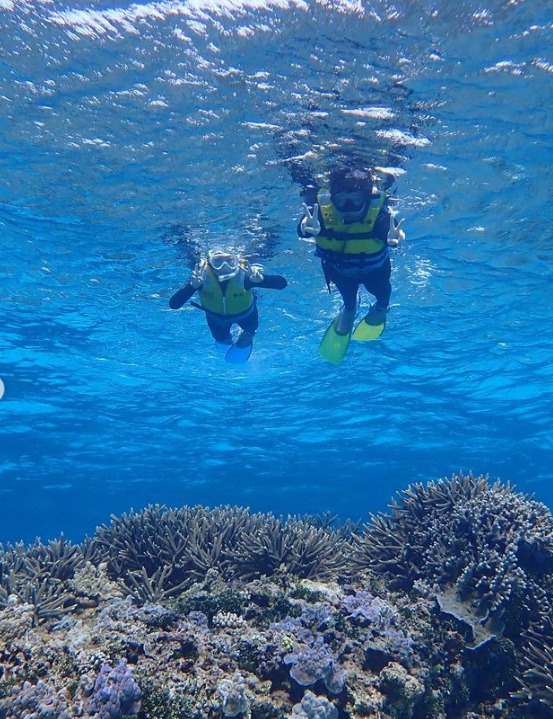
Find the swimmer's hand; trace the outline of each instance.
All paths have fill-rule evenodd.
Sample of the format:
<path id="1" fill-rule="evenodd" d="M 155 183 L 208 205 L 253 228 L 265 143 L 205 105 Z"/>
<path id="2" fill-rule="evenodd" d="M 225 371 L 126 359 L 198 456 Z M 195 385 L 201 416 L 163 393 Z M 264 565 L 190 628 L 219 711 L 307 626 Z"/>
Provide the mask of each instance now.
<path id="1" fill-rule="evenodd" d="M 405 232 L 401 229 L 401 225 L 404 221 L 404 219 L 400 220 L 396 226 L 395 222 L 394 215 L 390 213 L 390 222 L 389 229 L 387 237 L 387 245 L 394 247 L 398 247 L 399 241 L 405 239 Z"/>
<path id="2" fill-rule="evenodd" d="M 259 264 L 251 264 L 248 262 L 245 268 L 246 273 L 246 277 L 253 283 L 259 283 L 263 282 L 264 278 L 263 274 L 264 267 Z"/>
<path id="3" fill-rule="evenodd" d="M 206 261 L 202 260 L 196 264 L 191 274 L 189 282 L 193 288 L 197 289 L 204 283 L 205 279 L 205 262 Z"/>
<path id="4" fill-rule="evenodd" d="M 321 232 L 321 226 L 318 217 L 318 204 L 314 204 L 312 211 L 310 211 L 308 206 L 304 203 L 302 203 L 302 208 L 304 216 L 301 221 L 301 231 L 305 234 L 316 236 Z"/>

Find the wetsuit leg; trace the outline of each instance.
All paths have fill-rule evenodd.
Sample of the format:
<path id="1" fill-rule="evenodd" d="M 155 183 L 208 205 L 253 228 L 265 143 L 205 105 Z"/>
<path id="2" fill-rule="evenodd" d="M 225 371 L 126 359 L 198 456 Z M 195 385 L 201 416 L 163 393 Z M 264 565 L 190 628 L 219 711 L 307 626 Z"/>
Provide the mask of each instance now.
<path id="1" fill-rule="evenodd" d="M 212 335 L 215 340 L 220 343 L 230 343 L 230 335 L 231 323 L 221 318 L 221 319 L 206 314 L 206 320 Z"/>
<path id="2" fill-rule="evenodd" d="M 341 295 L 343 300 L 345 309 L 349 311 L 355 311 L 357 304 L 357 295 L 359 283 L 357 279 L 343 275 L 332 265 L 325 263 L 323 269 L 326 279 L 334 283 Z"/>
<path id="3" fill-rule="evenodd" d="M 253 336 L 256 331 L 257 331 L 259 323 L 259 319 L 258 310 L 256 306 L 255 306 L 250 314 L 249 314 L 242 320 L 238 324 L 243 330 Z"/>
<path id="4" fill-rule="evenodd" d="M 368 292 L 375 296 L 377 304 L 383 308 L 388 308 L 392 289 L 390 280 L 391 274 L 391 265 L 389 257 L 384 264 L 380 267 L 363 277 L 363 283 Z"/>

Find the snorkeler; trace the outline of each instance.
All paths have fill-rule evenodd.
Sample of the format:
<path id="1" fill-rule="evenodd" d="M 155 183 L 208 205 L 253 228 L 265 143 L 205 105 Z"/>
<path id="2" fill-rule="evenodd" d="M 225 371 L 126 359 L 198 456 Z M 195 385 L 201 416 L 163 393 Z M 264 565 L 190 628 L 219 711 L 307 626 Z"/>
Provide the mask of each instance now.
<path id="1" fill-rule="evenodd" d="M 284 289 L 287 285 L 286 279 L 279 275 L 264 275 L 262 265 L 254 264 L 232 252 L 217 249 L 211 251 L 195 265 L 188 283 L 175 293 L 169 300 L 169 306 L 173 309 L 179 309 L 198 291 L 200 304 L 191 303 L 205 312 L 206 321 L 219 349 L 224 352 L 226 360 L 233 363 L 242 363 L 248 360 L 252 351 L 254 335 L 259 325 L 257 304 L 253 288 Z M 242 330 L 235 341 L 232 337 L 231 328 L 235 324 Z"/>
<path id="2" fill-rule="evenodd" d="M 363 341 L 377 339 L 384 331 L 391 293 L 389 246 L 395 246 L 406 237 L 401 227 L 402 219 L 397 225 L 387 202 L 387 193 L 376 188 L 370 171 L 343 167 L 335 170 L 330 174 L 329 187 L 313 193 L 311 211 L 306 203 L 302 205 L 304 216 L 298 226 L 299 237 L 316 237 L 316 256 L 321 258 L 324 276 L 330 292 L 330 282 L 334 283 L 341 295 L 344 305 L 341 311 L 328 328 L 320 344 L 319 353 L 330 362 L 339 364 L 345 356 L 351 338 Z M 352 333 L 357 307 L 357 293 L 361 284 L 375 297 L 376 301 Z"/>

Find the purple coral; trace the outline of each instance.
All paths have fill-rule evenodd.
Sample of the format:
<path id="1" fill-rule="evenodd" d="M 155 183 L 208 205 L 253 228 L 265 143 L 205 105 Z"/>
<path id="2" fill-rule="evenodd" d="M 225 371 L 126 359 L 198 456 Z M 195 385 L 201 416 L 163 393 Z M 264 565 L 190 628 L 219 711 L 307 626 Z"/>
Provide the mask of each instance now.
<path id="1" fill-rule="evenodd" d="M 73 715 L 69 713 L 67 704 L 62 697 L 54 688 L 43 681 L 39 680 L 35 686 L 26 681 L 22 687 L 18 686 L 13 688 L 11 696 L 0 706 L 0 715 L 9 719 L 27 719 L 31 717 L 40 717 L 40 719 L 70 719 Z"/>
<path id="2" fill-rule="evenodd" d="M 271 623 L 270 628 L 278 633 L 293 636 L 297 643 L 310 643 L 314 641 L 314 634 L 303 624 L 303 613 L 301 618 L 297 618 L 287 617 L 283 620 L 277 623 Z"/>
<path id="3" fill-rule="evenodd" d="M 349 617 L 353 619 L 363 618 L 370 623 L 380 627 L 389 623 L 391 618 L 395 615 L 395 609 L 390 604 L 379 598 L 374 596 L 368 592 L 362 590 L 356 592 L 355 595 L 344 597 L 343 604 L 347 611 L 350 612 Z"/>
<path id="4" fill-rule="evenodd" d="M 338 709 L 325 697 L 319 697 L 314 695 L 311 691 L 307 691 L 304 695 L 300 703 L 295 705 L 292 709 L 292 714 L 288 719 L 337 719 L 338 715 Z"/>
<path id="5" fill-rule="evenodd" d="M 87 700 L 86 709 L 96 719 L 119 719 L 125 715 L 136 715 L 140 708 L 141 692 L 125 660 L 121 660 L 114 669 L 105 664 L 101 669 L 94 683 L 91 695 Z"/>
<path id="6" fill-rule="evenodd" d="M 312 686 L 319 680 L 323 680 L 329 692 L 339 694 L 343 689 L 346 678 L 346 672 L 336 666 L 334 658 L 328 647 L 324 642 L 323 638 L 319 636 L 308 646 L 301 647 L 294 652 L 284 656 L 284 663 L 291 664 L 290 675 L 300 686 Z"/>
<path id="7" fill-rule="evenodd" d="M 222 699 L 222 712 L 225 717 L 232 718 L 242 714 L 247 715 L 249 711 L 249 705 L 246 693 L 246 685 L 243 677 L 239 674 L 235 674 L 234 677 L 225 679 L 221 681 L 218 687 L 218 691 Z"/>
<path id="8" fill-rule="evenodd" d="M 316 603 L 318 604 L 304 606 L 302 610 L 301 621 L 305 626 L 315 627 L 317 631 L 322 631 L 334 625 L 333 613 L 330 607 L 321 603 Z"/>

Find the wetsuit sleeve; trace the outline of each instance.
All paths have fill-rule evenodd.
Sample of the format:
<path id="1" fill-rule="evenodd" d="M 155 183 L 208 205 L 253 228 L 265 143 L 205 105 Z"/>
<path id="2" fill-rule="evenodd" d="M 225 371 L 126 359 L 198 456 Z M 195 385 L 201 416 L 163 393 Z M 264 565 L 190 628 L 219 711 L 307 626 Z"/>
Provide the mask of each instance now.
<path id="1" fill-rule="evenodd" d="M 311 186 L 302 191 L 301 196 L 302 202 L 306 204 L 311 208 L 317 201 L 317 194 L 318 190 L 315 186 Z"/>
<path id="2" fill-rule="evenodd" d="M 195 288 L 189 283 L 188 283 L 177 291 L 169 300 L 169 306 L 173 309 L 178 309 L 182 307 L 194 294 L 199 288 Z"/>
<path id="3" fill-rule="evenodd" d="M 283 276 L 277 275 L 264 275 L 264 278 L 262 282 L 256 283 L 251 282 L 249 279 L 245 278 L 244 285 L 245 289 L 265 288 L 266 289 L 283 289 L 287 287 L 287 280 Z"/>

